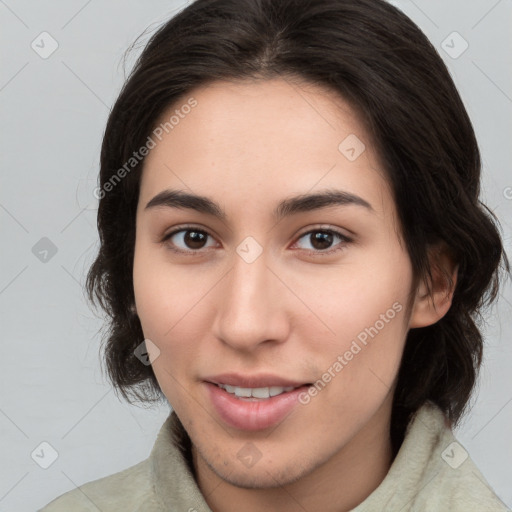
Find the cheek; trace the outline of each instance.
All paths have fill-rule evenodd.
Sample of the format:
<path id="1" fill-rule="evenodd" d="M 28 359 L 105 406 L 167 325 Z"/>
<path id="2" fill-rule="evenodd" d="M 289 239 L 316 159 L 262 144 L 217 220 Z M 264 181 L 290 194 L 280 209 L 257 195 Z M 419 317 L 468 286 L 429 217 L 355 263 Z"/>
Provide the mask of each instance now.
<path id="1" fill-rule="evenodd" d="M 302 339 L 307 341 L 318 370 L 323 371 L 326 380 L 335 375 L 332 393 L 327 393 L 327 399 L 334 404 L 354 400 L 353 406 L 357 409 L 359 401 L 382 398 L 392 385 L 399 369 L 406 333 L 406 301 L 412 275 L 409 260 L 403 253 L 396 252 L 391 258 L 368 257 L 334 269 L 321 280 L 304 279 L 298 294 L 315 314 L 301 321 Z"/>
<path id="2" fill-rule="evenodd" d="M 140 242 L 136 243 L 134 256 L 133 279 L 134 292 L 137 309 L 146 336 L 152 335 L 156 338 L 162 338 L 186 312 L 188 292 L 193 286 L 185 287 L 183 272 L 176 269 L 166 261 L 165 252 L 159 247 L 153 247 L 141 237 Z"/>
<path id="3" fill-rule="evenodd" d="M 153 341 L 160 351 L 159 358 L 154 362 L 153 367 L 158 379 L 164 368 L 177 377 L 185 374 L 186 369 L 191 367 L 189 363 L 197 353 L 199 340 L 204 339 L 206 325 L 211 325 L 207 318 L 216 308 L 207 294 L 217 279 L 209 274 L 202 274 L 190 268 L 173 266 L 167 261 L 164 253 L 140 245 L 135 251 L 133 279 L 137 311 L 145 337 Z"/>
<path id="4" fill-rule="evenodd" d="M 157 348 L 158 354 L 156 358 L 152 358 L 152 368 L 160 387 L 167 399 L 174 409 L 180 411 L 191 406 L 187 402 L 187 394 L 182 392 L 186 385 L 187 369 L 192 367 L 194 347 L 191 342 L 195 337 L 186 331 L 191 327 L 189 316 L 192 312 L 191 307 L 194 303 L 183 291 L 183 283 L 168 276 L 169 270 L 166 266 L 142 257 L 142 250 L 134 261 L 134 289 L 137 311 L 145 338 L 151 340 Z"/>
<path id="5" fill-rule="evenodd" d="M 178 296 L 178 283 L 171 279 L 167 279 L 165 266 L 155 256 L 155 251 L 142 244 L 136 245 L 135 249 L 133 275 L 133 282 L 135 299 L 137 311 L 145 338 L 149 339 L 156 344 L 160 351 L 160 359 L 166 356 L 168 345 L 163 342 L 173 331 L 173 327 L 176 322 L 178 313 L 171 299 Z M 153 364 L 156 374 L 156 369 L 159 365 L 157 361 Z"/>
<path id="6" fill-rule="evenodd" d="M 334 347 L 338 347 L 357 337 L 361 333 L 363 339 L 365 330 L 377 324 L 378 329 L 385 321 L 385 327 L 381 331 L 390 331 L 401 332 L 409 287 L 412 276 L 408 260 L 400 252 L 392 258 L 368 257 L 363 256 L 330 269 L 322 274 L 302 275 L 299 280 L 290 275 L 289 279 L 293 279 L 297 295 L 301 298 L 309 311 L 301 321 L 302 329 L 311 330 L 316 329 L 320 336 Z"/>

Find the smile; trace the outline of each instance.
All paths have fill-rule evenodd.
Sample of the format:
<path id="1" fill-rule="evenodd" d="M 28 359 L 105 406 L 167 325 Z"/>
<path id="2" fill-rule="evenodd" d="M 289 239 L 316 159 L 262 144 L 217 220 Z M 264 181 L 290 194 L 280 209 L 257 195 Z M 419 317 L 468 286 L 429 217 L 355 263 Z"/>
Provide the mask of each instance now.
<path id="1" fill-rule="evenodd" d="M 298 384 L 294 386 L 272 386 L 244 387 L 205 381 L 204 383 L 207 399 L 212 405 L 214 413 L 224 424 L 237 430 L 252 431 L 262 430 L 276 426 L 287 418 L 299 403 L 299 395 L 308 389 L 311 384 Z"/>
<path id="2" fill-rule="evenodd" d="M 237 398 L 244 399 L 250 398 L 259 400 L 260 399 L 266 399 L 271 397 L 280 395 L 287 392 L 291 391 L 295 388 L 292 386 L 285 387 L 279 386 L 266 387 L 252 388 L 246 388 L 228 385 L 226 384 L 219 384 L 217 385 L 231 394 L 234 394 Z"/>

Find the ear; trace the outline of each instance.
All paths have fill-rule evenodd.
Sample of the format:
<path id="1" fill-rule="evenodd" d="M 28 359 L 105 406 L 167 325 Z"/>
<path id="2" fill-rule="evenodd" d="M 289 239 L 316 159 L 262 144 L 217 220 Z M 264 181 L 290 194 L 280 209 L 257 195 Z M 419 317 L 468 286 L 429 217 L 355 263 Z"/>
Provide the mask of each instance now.
<path id="1" fill-rule="evenodd" d="M 429 282 L 432 294 L 429 293 L 427 282 L 428 276 L 421 280 L 416 292 L 409 323 L 409 328 L 414 328 L 423 327 L 434 324 L 442 318 L 450 309 L 457 281 L 458 265 L 455 261 L 447 245 L 443 242 L 430 247 L 429 250 L 429 261 L 432 278 Z"/>

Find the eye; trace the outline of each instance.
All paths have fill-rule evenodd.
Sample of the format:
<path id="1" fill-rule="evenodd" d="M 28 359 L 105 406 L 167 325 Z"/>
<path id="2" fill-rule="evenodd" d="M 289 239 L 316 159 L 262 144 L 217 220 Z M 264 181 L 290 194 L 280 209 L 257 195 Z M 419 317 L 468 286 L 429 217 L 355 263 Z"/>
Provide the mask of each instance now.
<path id="1" fill-rule="evenodd" d="M 202 249 L 209 248 L 206 244 L 208 237 L 213 238 L 209 233 L 204 230 L 191 226 L 182 226 L 165 235 L 161 242 L 166 243 L 171 250 L 178 253 L 200 253 Z M 299 240 L 304 239 L 309 240 L 311 248 L 304 249 L 317 254 L 314 255 L 327 255 L 344 249 L 353 240 L 336 230 L 332 229 L 317 228 L 304 233 L 300 236 Z M 340 241 L 334 248 L 330 248 L 336 238 Z"/>
<path id="2" fill-rule="evenodd" d="M 353 240 L 336 230 L 330 229 L 316 228 L 305 233 L 298 239 L 300 240 L 304 238 L 308 240 L 312 249 L 306 248 L 306 250 L 311 250 L 319 255 L 330 254 L 344 249 Z M 333 242 L 337 238 L 341 241 L 332 250 L 331 247 Z"/>
<path id="3" fill-rule="evenodd" d="M 169 248 L 175 252 L 184 253 L 192 253 L 205 248 L 205 243 L 208 237 L 212 237 L 206 231 L 190 226 L 185 226 L 171 232 L 164 236 L 162 242 L 172 241 L 172 243 L 168 243 Z"/>

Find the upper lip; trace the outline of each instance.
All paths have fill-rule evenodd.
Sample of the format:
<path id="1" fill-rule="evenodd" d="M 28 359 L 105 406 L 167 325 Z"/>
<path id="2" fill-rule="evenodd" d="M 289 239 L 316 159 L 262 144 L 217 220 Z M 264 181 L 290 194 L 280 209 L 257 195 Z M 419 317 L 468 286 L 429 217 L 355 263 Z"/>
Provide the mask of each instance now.
<path id="1" fill-rule="evenodd" d="M 306 382 L 287 379 L 277 375 L 269 374 L 260 374 L 251 376 L 234 373 L 225 373 L 204 378 L 205 381 L 215 384 L 221 384 L 244 388 L 280 387 L 299 387 L 309 383 Z"/>

